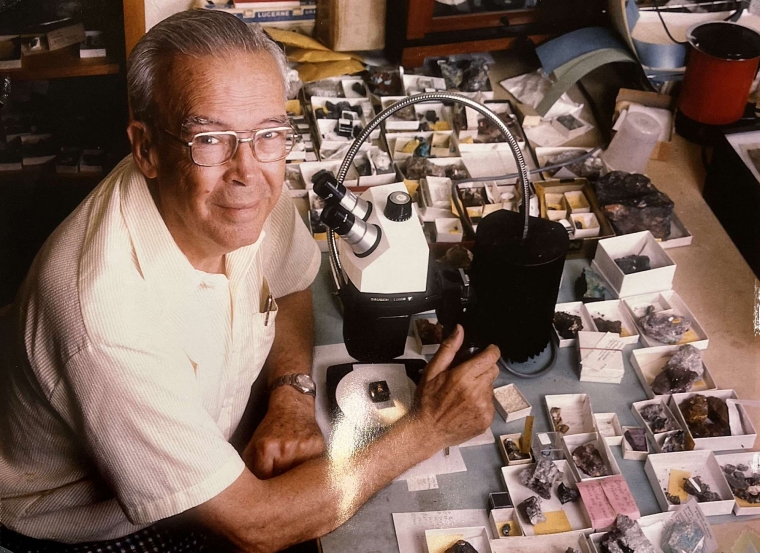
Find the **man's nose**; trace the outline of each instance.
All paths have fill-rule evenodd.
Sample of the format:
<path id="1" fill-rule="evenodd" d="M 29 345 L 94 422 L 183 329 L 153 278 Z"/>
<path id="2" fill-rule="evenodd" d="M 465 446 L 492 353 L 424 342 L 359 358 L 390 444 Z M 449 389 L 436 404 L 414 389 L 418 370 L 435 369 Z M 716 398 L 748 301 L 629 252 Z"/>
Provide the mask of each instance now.
<path id="1" fill-rule="evenodd" d="M 238 143 L 237 151 L 231 160 L 236 179 L 244 185 L 252 185 L 255 181 L 255 176 L 260 170 L 260 163 L 254 154 L 254 150 L 253 141 L 247 141 Z"/>

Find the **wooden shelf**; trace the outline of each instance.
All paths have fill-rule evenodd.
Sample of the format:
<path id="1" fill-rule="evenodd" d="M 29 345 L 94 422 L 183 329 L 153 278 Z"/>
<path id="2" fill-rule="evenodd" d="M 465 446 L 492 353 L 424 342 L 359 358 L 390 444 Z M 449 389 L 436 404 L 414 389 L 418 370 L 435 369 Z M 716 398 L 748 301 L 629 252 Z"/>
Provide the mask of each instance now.
<path id="1" fill-rule="evenodd" d="M 46 80 L 63 78 L 119 74 L 121 69 L 119 63 L 107 57 L 103 58 L 91 58 L 79 59 L 78 54 L 78 46 L 71 49 L 63 49 L 59 51 L 37 54 L 30 56 L 22 57 L 22 68 L 8 70 L 0 72 L 9 74 L 14 80 Z"/>

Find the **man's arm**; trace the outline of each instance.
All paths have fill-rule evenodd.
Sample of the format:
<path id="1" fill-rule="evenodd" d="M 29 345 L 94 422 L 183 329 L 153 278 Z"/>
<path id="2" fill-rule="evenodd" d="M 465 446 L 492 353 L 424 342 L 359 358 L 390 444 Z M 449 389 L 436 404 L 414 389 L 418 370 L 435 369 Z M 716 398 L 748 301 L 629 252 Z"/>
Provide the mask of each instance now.
<path id="1" fill-rule="evenodd" d="M 315 419 L 315 402 L 313 397 L 300 392 L 291 386 L 285 385 L 272 390 L 266 415 L 255 431 L 243 453 L 243 459 L 250 470 L 259 478 L 265 479 L 282 473 L 293 467 L 322 454 L 324 447 L 324 440 Z M 311 374 L 314 334 L 311 290 L 307 289 L 277 299 L 278 307 L 275 337 L 263 371 L 267 376 L 267 387 L 282 375 L 293 373 Z"/>
<path id="2" fill-rule="evenodd" d="M 263 481 L 246 471 L 226 490 L 187 513 L 208 528 L 230 540 L 239 550 L 251 552 L 278 551 L 292 544 L 323 535 L 347 520 L 374 494 L 405 470 L 429 457 L 444 447 L 460 443 L 482 432 L 493 420 L 492 384 L 498 373 L 495 363 L 499 355 L 498 348 L 493 346 L 454 369 L 447 370 L 462 342 L 463 332 L 460 327 L 443 345 L 427 367 L 418 391 L 415 413 L 406 416 L 381 437 L 369 445 L 335 443 L 327 456 L 306 462 L 282 475 Z"/>

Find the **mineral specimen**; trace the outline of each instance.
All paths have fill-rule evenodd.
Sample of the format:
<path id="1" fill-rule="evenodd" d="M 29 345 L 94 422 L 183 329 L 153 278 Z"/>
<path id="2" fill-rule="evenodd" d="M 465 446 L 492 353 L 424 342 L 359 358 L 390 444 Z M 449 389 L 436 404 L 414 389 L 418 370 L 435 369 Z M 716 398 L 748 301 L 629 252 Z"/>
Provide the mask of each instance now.
<path id="1" fill-rule="evenodd" d="M 624 437 L 633 451 L 644 452 L 648 452 L 646 433 L 643 428 L 630 428 L 624 433 Z"/>
<path id="2" fill-rule="evenodd" d="M 581 553 L 580 550 L 576 549 L 572 547 L 568 547 L 565 553 Z"/>
<path id="3" fill-rule="evenodd" d="M 686 521 L 678 521 L 666 530 L 666 535 L 662 545 L 663 553 L 702 553 L 705 536 L 704 532 L 697 523 Z"/>
<path id="4" fill-rule="evenodd" d="M 643 533 L 637 522 L 624 515 L 618 515 L 610 532 L 606 533 L 602 538 L 600 545 L 603 553 L 655 553 L 656 550 Z"/>
<path id="5" fill-rule="evenodd" d="M 546 163 L 549 166 L 564 164 L 567 169 L 578 177 L 590 180 L 595 180 L 600 177 L 604 169 L 603 161 L 597 157 L 593 156 L 589 156 L 580 161 L 570 162 L 580 156 L 578 151 L 570 150 L 561 153 L 548 159 Z M 550 176 L 554 176 L 561 168 L 557 168 L 546 171 Z"/>
<path id="6" fill-rule="evenodd" d="M 372 403 L 380 403 L 388 401 L 390 398 L 390 391 L 387 382 L 383 380 L 383 381 L 370 382 L 369 387 L 369 393 Z"/>
<path id="7" fill-rule="evenodd" d="M 649 257 L 644 255 L 628 255 L 614 260 L 618 267 L 622 270 L 624 274 L 631 274 L 646 271 L 651 269 Z"/>
<path id="8" fill-rule="evenodd" d="M 454 269 L 464 269 L 465 271 L 469 269 L 472 263 L 473 255 L 471 251 L 459 244 L 456 244 L 447 250 L 442 260 L 447 265 Z"/>
<path id="9" fill-rule="evenodd" d="M 573 460 L 578 469 L 590 477 L 603 477 L 611 474 L 594 442 L 590 442 L 576 448 L 572 453 Z"/>
<path id="10" fill-rule="evenodd" d="M 326 100 L 324 108 L 317 108 L 314 113 L 315 117 L 318 119 L 340 119 L 344 111 L 355 113 L 360 118 L 363 114 L 361 105 L 351 106 L 348 101 L 341 101 L 334 103 Z"/>
<path id="11" fill-rule="evenodd" d="M 531 455 L 527 454 L 521 452 L 517 444 L 511 439 L 508 438 L 504 440 L 504 444 L 505 450 L 507 454 L 507 458 L 511 461 L 516 461 L 530 459 Z"/>
<path id="12" fill-rule="evenodd" d="M 550 499 L 552 487 L 555 481 L 561 477 L 561 473 L 553 461 L 545 459 L 541 459 L 536 464 L 534 469 L 527 468 L 520 473 L 520 482 L 546 500 Z"/>
<path id="13" fill-rule="evenodd" d="M 726 429 L 729 427 L 729 414 L 727 405 L 725 401 L 718 397 L 712 396 L 707 396 L 708 410 L 708 418 L 714 423 Z"/>
<path id="14" fill-rule="evenodd" d="M 668 491 L 665 491 L 665 495 L 668 502 L 673 505 L 679 505 L 681 504 L 681 500 L 679 496 L 675 495 L 671 495 Z"/>
<path id="15" fill-rule="evenodd" d="M 351 90 L 357 94 L 361 96 L 366 96 L 367 92 L 366 88 L 362 83 L 358 82 L 354 82 L 351 87 Z"/>
<path id="16" fill-rule="evenodd" d="M 557 490 L 557 495 L 561 503 L 565 504 L 569 502 L 574 502 L 579 499 L 580 495 L 577 489 L 568 487 L 562 481 Z"/>
<path id="17" fill-rule="evenodd" d="M 741 499 L 751 504 L 760 504 L 760 473 L 756 473 L 749 476 L 745 475 L 745 472 L 749 471 L 749 466 L 742 464 L 735 466 L 726 464 L 723 468 L 727 481 L 734 495 L 739 499 Z"/>
<path id="18" fill-rule="evenodd" d="M 553 427 L 555 431 L 562 434 L 566 434 L 569 430 L 569 426 L 563 423 L 561 415 L 561 408 L 557 407 L 552 407 L 550 410 L 550 414 L 552 421 Z"/>
<path id="19" fill-rule="evenodd" d="M 368 74 L 366 81 L 371 91 L 378 96 L 397 96 L 401 94 L 402 84 L 400 73 L 397 67 L 377 67 L 369 66 L 367 70 Z"/>
<path id="20" fill-rule="evenodd" d="M 710 486 L 702 481 L 698 475 L 684 480 L 683 484 L 683 488 L 688 494 L 696 497 L 699 502 L 707 502 L 718 501 L 721 499 L 718 494 L 710 490 Z"/>
<path id="21" fill-rule="evenodd" d="M 501 528 L 501 532 L 502 536 L 508 537 L 510 534 L 511 530 L 511 526 L 509 523 L 505 523 Z"/>
<path id="22" fill-rule="evenodd" d="M 577 280 L 575 284 L 575 289 L 576 295 L 585 303 L 597 301 L 603 301 L 609 293 L 604 283 L 599 276 L 590 267 L 584 267 L 582 274 Z"/>
<path id="23" fill-rule="evenodd" d="M 662 404 L 658 403 L 644 406 L 640 412 L 643 419 L 647 422 L 653 433 L 657 433 L 669 431 L 677 429 L 671 421 Z"/>
<path id="24" fill-rule="evenodd" d="M 556 329 L 560 336 L 565 339 L 573 339 L 577 338 L 577 332 L 584 329 L 583 328 L 582 320 L 580 316 L 569 314 L 565 312 L 556 312 L 554 315 L 553 322 Z"/>
<path id="25" fill-rule="evenodd" d="M 460 89 L 467 92 L 477 92 L 489 89 L 489 78 L 487 61 L 483 58 L 473 58 L 470 62 L 464 69 L 464 78 Z"/>
<path id="26" fill-rule="evenodd" d="M 546 522 L 546 518 L 541 509 L 541 499 L 535 496 L 531 496 L 521 503 L 519 507 L 522 509 L 526 517 L 532 525 L 535 525 L 542 522 Z"/>
<path id="27" fill-rule="evenodd" d="M 660 342 L 667 344 L 675 344 L 682 340 L 685 334 L 691 327 L 692 322 L 688 318 L 672 314 L 662 313 L 656 313 L 654 306 L 649 305 L 647 309 L 646 313 L 639 321 L 641 325 L 643 332 L 652 338 Z"/>
<path id="28" fill-rule="evenodd" d="M 687 435 L 684 430 L 679 430 L 669 435 L 665 438 L 661 447 L 663 453 L 675 452 L 691 450 L 693 449 L 693 441 L 687 442 Z"/>
<path id="29" fill-rule="evenodd" d="M 622 321 L 610 321 L 596 316 L 593 320 L 599 332 L 609 332 L 619 334 L 622 332 Z"/>
<path id="30" fill-rule="evenodd" d="M 446 550 L 445 553 L 478 553 L 478 551 L 468 542 L 464 540 L 459 540 Z"/>
<path id="31" fill-rule="evenodd" d="M 445 81 L 447 89 L 458 89 L 461 85 L 464 79 L 464 70 L 455 63 L 444 59 L 437 61 L 441 74 Z"/>
<path id="32" fill-rule="evenodd" d="M 704 371 L 700 350 L 691 345 L 687 344 L 679 348 L 666 364 L 662 372 L 653 380 L 651 387 L 654 393 L 660 395 L 665 394 L 689 392 L 692 388 L 694 383 L 702 378 Z"/>
<path id="33" fill-rule="evenodd" d="M 667 239 L 670 235 L 671 220 L 674 205 L 668 196 L 656 189 L 645 175 L 613 171 L 599 178 L 595 184 L 595 190 L 599 201 L 603 208 L 605 213 L 619 234 L 627 234 L 647 230 L 651 231 L 654 237 L 660 239 Z"/>
<path id="34" fill-rule="evenodd" d="M 698 422 L 702 422 L 706 420 L 708 416 L 708 406 L 707 399 L 704 395 L 697 394 L 681 402 L 680 409 L 688 426 Z"/>
<path id="35" fill-rule="evenodd" d="M 412 156 L 407 159 L 405 169 L 406 178 L 410 180 L 418 180 L 424 177 L 429 176 L 446 177 L 446 170 L 441 166 L 430 162 L 429 159 Z"/>
<path id="36" fill-rule="evenodd" d="M 423 345 L 441 344 L 443 340 L 443 326 L 438 323 L 433 323 L 427 319 L 422 318 L 414 320 L 420 340 Z"/>

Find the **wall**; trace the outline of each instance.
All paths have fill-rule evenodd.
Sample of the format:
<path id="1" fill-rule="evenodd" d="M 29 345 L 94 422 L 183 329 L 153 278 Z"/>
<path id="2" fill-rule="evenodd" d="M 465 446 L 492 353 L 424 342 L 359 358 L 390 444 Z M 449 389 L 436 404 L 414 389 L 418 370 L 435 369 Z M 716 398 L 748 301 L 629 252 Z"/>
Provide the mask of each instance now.
<path id="1" fill-rule="evenodd" d="M 145 17 L 146 31 L 159 22 L 174 13 L 188 9 L 194 4 L 193 0 L 145 0 Z"/>

